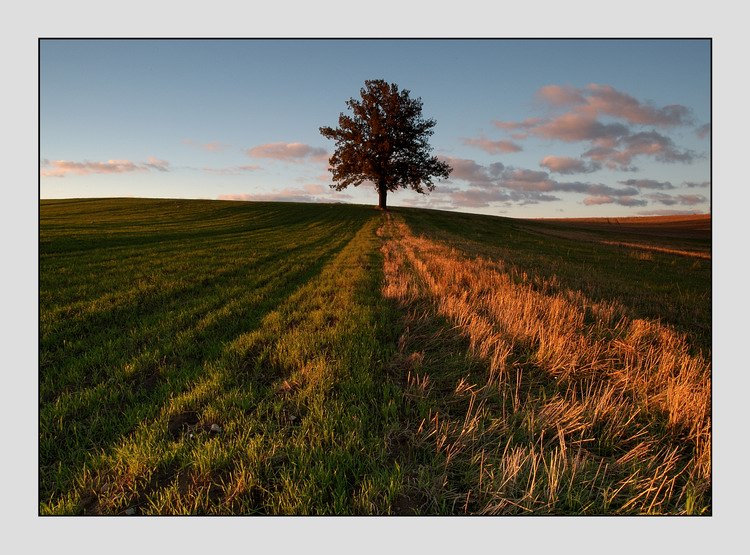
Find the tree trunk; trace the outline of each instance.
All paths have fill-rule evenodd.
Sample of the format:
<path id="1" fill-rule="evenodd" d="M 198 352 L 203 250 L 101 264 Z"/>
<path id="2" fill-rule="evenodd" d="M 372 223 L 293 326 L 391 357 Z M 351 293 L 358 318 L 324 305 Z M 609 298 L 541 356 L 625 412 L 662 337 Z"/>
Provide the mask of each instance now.
<path id="1" fill-rule="evenodd" d="M 387 188 L 384 184 L 380 184 L 378 189 L 379 197 L 379 203 L 378 207 L 382 210 L 387 210 L 386 203 L 387 192 Z"/>

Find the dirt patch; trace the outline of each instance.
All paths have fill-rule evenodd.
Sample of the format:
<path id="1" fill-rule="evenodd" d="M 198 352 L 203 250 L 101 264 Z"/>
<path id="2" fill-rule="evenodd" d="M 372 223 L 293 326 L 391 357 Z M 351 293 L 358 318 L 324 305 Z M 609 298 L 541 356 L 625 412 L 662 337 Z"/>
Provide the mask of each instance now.
<path id="1" fill-rule="evenodd" d="M 404 516 L 425 514 L 429 509 L 430 499 L 423 491 L 415 489 L 410 489 L 399 494 L 391 505 L 391 514 Z"/>
<path id="2" fill-rule="evenodd" d="M 288 397 L 292 396 L 301 389 L 302 385 L 301 381 L 293 378 L 289 378 L 282 381 L 280 385 L 275 389 L 276 394 L 282 397 Z"/>
<path id="3" fill-rule="evenodd" d="M 200 420 L 198 413 L 194 411 L 185 411 L 170 417 L 167 426 L 169 435 L 174 439 L 176 439 L 196 428 L 199 424 Z"/>
<path id="4" fill-rule="evenodd" d="M 80 499 L 78 505 L 78 510 L 79 514 L 86 515 L 97 515 L 101 514 L 99 508 L 99 501 L 98 497 L 96 493 L 92 491 L 88 493 L 83 495 Z"/>
<path id="5" fill-rule="evenodd" d="M 161 375 L 157 369 L 153 368 L 149 368 L 135 374 L 131 377 L 131 384 L 134 389 L 138 389 L 147 393 L 151 393 L 162 379 Z"/>

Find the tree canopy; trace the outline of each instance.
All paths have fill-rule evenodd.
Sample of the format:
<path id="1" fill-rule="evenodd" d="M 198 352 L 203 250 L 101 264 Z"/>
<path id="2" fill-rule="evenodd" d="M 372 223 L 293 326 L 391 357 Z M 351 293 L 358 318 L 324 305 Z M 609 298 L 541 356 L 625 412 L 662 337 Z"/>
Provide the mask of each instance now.
<path id="1" fill-rule="evenodd" d="M 433 119 L 425 119 L 422 115 L 422 102 L 420 98 L 411 99 L 409 90 L 399 90 L 398 86 L 382 80 L 367 80 L 364 87 L 360 90 L 361 100 L 351 98 L 346 103 L 352 114 L 339 114 L 339 128 L 321 127 L 320 132 L 324 137 L 336 140 L 336 148 L 329 161 L 334 183 L 330 186 L 340 191 L 350 185 L 357 186 L 366 181 L 372 182 L 379 195 L 379 208 L 386 209 L 387 192 L 409 187 L 420 193 L 434 190 L 433 178 L 448 178 L 452 168 L 445 162 L 430 154 L 432 147 L 427 143 L 437 122 Z"/>

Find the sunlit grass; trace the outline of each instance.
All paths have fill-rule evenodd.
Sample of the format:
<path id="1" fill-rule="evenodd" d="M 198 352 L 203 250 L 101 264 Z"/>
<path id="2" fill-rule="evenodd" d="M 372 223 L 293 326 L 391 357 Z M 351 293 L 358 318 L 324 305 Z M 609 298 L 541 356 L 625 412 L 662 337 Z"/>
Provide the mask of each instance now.
<path id="1" fill-rule="evenodd" d="M 386 283 L 383 294 L 398 301 L 407 316 L 406 331 L 400 340 L 407 367 L 407 385 L 420 418 L 417 444 L 435 446 L 434 474 L 442 477 L 442 489 L 455 500 L 450 510 L 494 514 L 552 513 L 559 514 L 701 513 L 710 509 L 710 364 L 702 356 L 692 354 L 685 336 L 658 322 L 629 318 L 621 304 L 591 300 L 578 291 L 564 289 L 557 280 L 534 280 L 502 261 L 470 256 L 423 237 L 415 236 L 401 218 L 390 218 L 383 230 Z M 444 341 L 430 341 L 430 336 L 443 337 L 448 323 L 466 343 L 465 352 L 475 364 L 455 360 L 455 347 L 446 351 Z"/>

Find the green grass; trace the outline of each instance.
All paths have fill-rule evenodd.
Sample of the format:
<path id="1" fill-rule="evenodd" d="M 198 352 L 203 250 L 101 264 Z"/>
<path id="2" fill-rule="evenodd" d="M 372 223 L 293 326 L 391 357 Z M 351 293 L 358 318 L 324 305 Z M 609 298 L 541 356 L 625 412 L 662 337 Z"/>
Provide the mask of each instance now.
<path id="1" fill-rule="evenodd" d="M 135 199 L 40 201 L 39 504 L 41 514 L 452 514 L 476 511 L 481 449 L 456 429 L 468 455 L 446 456 L 426 430 L 437 413 L 460 418 L 478 402 L 488 427 L 494 411 L 504 410 L 500 391 L 476 398 L 455 386 L 463 380 L 469 386 L 487 374 L 486 362 L 472 355 L 470 342 L 441 317 L 417 318 L 431 308 L 419 303 L 406 307 L 384 296 L 382 213 L 364 206 Z M 710 263 L 660 254 L 647 261 L 629 257 L 622 248 L 588 245 L 535 233 L 533 222 L 427 211 L 396 209 L 413 230 L 456 247 L 468 255 L 505 259 L 515 272 L 541 281 L 555 275 L 561 288 L 580 290 L 595 299 L 615 299 L 636 317 L 660 319 L 689 334 L 693 349 L 707 352 L 710 347 Z M 566 492 L 570 500 L 557 512 L 606 513 L 607 483 L 597 490 Z M 518 416 L 508 419 L 505 433 L 523 436 L 535 425 Z M 711 511 L 703 491 L 690 494 L 690 513 Z M 684 512 L 682 508 L 664 505 L 661 512 Z"/>
<path id="2" fill-rule="evenodd" d="M 347 439 L 339 451 L 345 460 L 375 447 L 360 434 L 373 432 L 361 422 L 355 429 L 346 411 L 369 413 L 360 403 L 377 403 L 385 384 L 367 384 L 388 342 L 373 339 L 385 323 L 371 309 L 378 303 L 377 245 L 374 240 L 375 212 L 363 207 L 133 200 L 43 202 L 41 207 L 40 356 L 40 497 L 42 512 L 121 512 L 133 505 L 143 512 L 215 512 L 222 509 L 200 495 L 217 491 L 214 473 L 227 478 L 235 468 L 260 467 L 279 473 L 278 492 L 252 502 L 253 495 L 236 495 L 236 510 L 251 512 L 345 512 L 353 507 L 341 504 L 342 494 L 324 503 L 311 492 L 287 493 L 296 481 L 291 469 L 317 468 L 312 474 L 322 483 L 295 486 L 327 492 L 326 484 L 354 479 L 337 474 L 332 438 L 342 432 Z M 198 425 L 194 434 L 168 433 L 169 418 L 193 411 L 201 424 L 220 423 L 224 431 L 216 438 Z M 280 381 L 296 376 L 307 385 L 289 399 L 276 393 Z M 377 465 L 377 453 L 370 453 L 356 464 Z M 327 403 L 333 387 L 346 402 Z M 360 511 L 374 503 L 363 490 Z M 390 468 L 371 480 L 389 482 Z M 266 467 L 274 457 L 285 459 L 277 468 Z M 283 419 L 297 411 L 294 428 Z M 299 436 L 300 447 L 289 442 L 290 435 Z M 248 444 L 257 446 L 258 452 L 246 453 Z M 319 441 L 314 449 L 308 440 L 312 436 Z M 183 492 L 176 484 L 190 480 Z M 360 372 L 345 379 L 344 372 Z M 329 428 L 336 421 L 342 430 Z"/>

